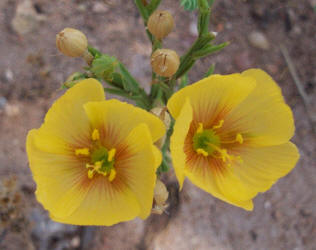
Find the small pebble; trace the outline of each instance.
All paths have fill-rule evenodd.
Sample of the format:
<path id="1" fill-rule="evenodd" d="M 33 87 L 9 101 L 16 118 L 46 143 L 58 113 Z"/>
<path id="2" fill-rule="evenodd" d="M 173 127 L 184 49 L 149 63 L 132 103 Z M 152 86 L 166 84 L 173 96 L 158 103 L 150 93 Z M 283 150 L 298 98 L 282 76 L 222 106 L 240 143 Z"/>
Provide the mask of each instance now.
<path id="1" fill-rule="evenodd" d="M 5 107 L 7 103 L 7 99 L 6 98 L 1 96 L 0 99 L 0 109 L 6 108 Z"/>
<path id="2" fill-rule="evenodd" d="M 258 48 L 264 50 L 268 50 L 270 47 L 269 41 L 267 39 L 264 33 L 258 31 L 255 31 L 251 32 L 248 38 L 248 39 L 250 43 L 253 47 Z"/>
<path id="3" fill-rule="evenodd" d="M 19 115 L 20 111 L 20 109 L 18 105 L 14 104 L 6 104 L 5 107 L 5 114 L 10 117 L 13 117 Z"/>
<path id="4" fill-rule="evenodd" d="M 109 10 L 108 6 L 103 3 L 99 2 L 95 2 L 92 7 L 92 11 L 95 13 L 105 13 Z"/>
<path id="5" fill-rule="evenodd" d="M 9 82 L 13 81 L 14 77 L 13 73 L 11 69 L 6 69 L 4 73 L 5 75 L 6 80 Z"/>
<path id="6" fill-rule="evenodd" d="M 191 22 L 189 28 L 190 33 L 191 35 L 196 36 L 198 35 L 198 30 L 196 22 Z"/>

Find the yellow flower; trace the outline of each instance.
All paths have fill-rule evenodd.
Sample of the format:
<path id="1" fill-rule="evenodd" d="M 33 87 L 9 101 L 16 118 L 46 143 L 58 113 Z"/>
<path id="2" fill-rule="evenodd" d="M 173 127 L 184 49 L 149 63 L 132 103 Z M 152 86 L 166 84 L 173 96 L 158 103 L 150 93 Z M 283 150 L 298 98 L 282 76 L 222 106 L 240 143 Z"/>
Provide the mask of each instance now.
<path id="1" fill-rule="evenodd" d="M 258 193 L 267 191 L 279 178 L 284 176 L 292 170 L 298 160 L 299 156 L 296 146 L 289 141 L 295 131 L 292 113 L 290 109 L 285 103 L 280 89 L 270 76 L 258 69 L 251 69 L 242 73 L 223 76 L 219 75 L 214 75 L 182 89 L 171 97 L 168 103 L 168 109 L 176 120 L 170 146 L 175 172 L 181 188 L 186 177 L 197 186 L 216 197 L 231 204 L 241 207 L 247 210 L 253 210 L 253 204 L 252 200 Z"/>
<path id="2" fill-rule="evenodd" d="M 54 103 L 46 115 L 43 125 L 38 129 L 30 130 L 27 139 L 27 152 L 32 173 L 37 186 L 36 195 L 38 200 L 50 213 L 51 218 L 56 221 L 64 223 L 82 225 L 111 225 L 123 221 L 131 220 L 137 216 L 144 219 L 149 215 L 152 207 L 156 175 L 156 169 L 161 161 L 161 152 L 152 144 L 165 134 L 165 126 L 158 118 L 146 111 L 116 100 L 105 101 L 105 95 L 101 84 L 97 80 L 89 79 L 76 84 Z"/>

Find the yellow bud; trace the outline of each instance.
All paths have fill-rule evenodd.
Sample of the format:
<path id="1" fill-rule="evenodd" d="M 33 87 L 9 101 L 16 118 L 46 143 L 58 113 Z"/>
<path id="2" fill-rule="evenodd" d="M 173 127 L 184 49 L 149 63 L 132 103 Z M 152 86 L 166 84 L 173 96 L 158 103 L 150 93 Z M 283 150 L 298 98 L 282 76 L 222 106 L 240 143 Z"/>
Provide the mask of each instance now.
<path id="1" fill-rule="evenodd" d="M 154 35 L 156 39 L 160 40 L 167 36 L 172 30 L 174 26 L 174 21 L 172 15 L 167 11 L 163 11 L 157 10 L 149 17 L 147 25 L 149 31 Z"/>
<path id="2" fill-rule="evenodd" d="M 175 74 L 178 69 L 180 64 L 180 60 L 179 57 L 175 51 L 167 49 L 158 49 L 152 54 L 151 61 L 151 65 L 154 72 L 159 75 L 165 77 L 170 77 Z"/>
<path id="3" fill-rule="evenodd" d="M 154 198 L 156 205 L 161 206 L 165 205 L 166 200 L 167 201 L 169 193 L 168 192 L 166 187 L 163 182 L 161 182 L 158 178 L 154 189 Z"/>
<path id="4" fill-rule="evenodd" d="M 86 51 L 88 46 L 88 42 L 86 37 L 81 31 L 71 28 L 66 28 L 60 32 L 56 37 L 56 45 L 59 51 L 65 55 L 71 57 L 79 57 L 83 56 Z"/>

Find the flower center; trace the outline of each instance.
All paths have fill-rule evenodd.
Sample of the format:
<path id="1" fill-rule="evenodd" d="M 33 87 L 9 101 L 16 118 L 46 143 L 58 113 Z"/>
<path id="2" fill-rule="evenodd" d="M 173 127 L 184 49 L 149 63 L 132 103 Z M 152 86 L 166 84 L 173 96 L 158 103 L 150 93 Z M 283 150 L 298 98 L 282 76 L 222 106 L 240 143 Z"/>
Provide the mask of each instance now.
<path id="1" fill-rule="evenodd" d="M 92 179 L 96 173 L 100 174 L 104 176 L 108 176 L 108 181 L 113 181 L 116 176 L 116 171 L 114 166 L 115 160 L 114 158 L 116 151 L 115 147 L 110 150 L 101 145 L 99 132 L 96 128 L 92 133 L 91 138 L 93 142 L 91 152 L 89 148 L 84 148 L 76 149 L 75 152 L 76 155 L 90 156 L 90 163 L 85 164 L 88 171 L 88 178 Z"/>
<path id="2" fill-rule="evenodd" d="M 232 161 L 235 160 L 242 162 L 241 156 L 230 155 L 227 151 L 223 146 L 225 144 L 231 144 L 237 142 L 241 144 L 243 143 L 243 136 L 239 133 L 237 134 L 234 140 L 226 141 L 228 140 L 221 140 L 220 136 L 216 134 L 216 130 L 222 127 L 224 120 L 221 120 L 218 125 L 213 126 L 211 129 L 204 129 L 202 123 L 200 123 L 196 132 L 193 137 L 193 148 L 197 153 L 202 155 L 205 157 L 212 156 L 216 158 L 220 158 L 224 163 L 227 163 L 227 165 L 231 165 Z"/>

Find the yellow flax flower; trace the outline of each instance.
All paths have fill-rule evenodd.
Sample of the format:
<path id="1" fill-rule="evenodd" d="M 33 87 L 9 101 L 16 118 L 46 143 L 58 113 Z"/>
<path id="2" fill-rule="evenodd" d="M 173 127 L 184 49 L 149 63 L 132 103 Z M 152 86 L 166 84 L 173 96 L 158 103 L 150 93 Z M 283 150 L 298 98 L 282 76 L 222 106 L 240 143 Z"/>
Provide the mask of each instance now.
<path id="1" fill-rule="evenodd" d="M 49 212 L 53 220 L 64 223 L 82 225 L 111 225 L 123 221 L 131 220 L 137 216 L 144 219 L 150 214 L 153 201 L 153 194 L 156 178 L 156 170 L 161 161 L 161 152 L 152 144 L 164 135 L 165 127 L 160 119 L 146 111 L 116 100 L 105 101 L 105 95 L 101 84 L 92 78 L 82 81 L 74 86 L 55 102 L 46 115 L 45 120 L 41 127 L 30 131 L 27 138 L 27 152 L 32 173 L 37 186 L 36 195 L 38 200 Z"/>
<path id="2" fill-rule="evenodd" d="M 247 210 L 253 210 L 253 204 L 252 200 L 258 193 L 267 191 L 279 178 L 284 176 L 292 170 L 298 160 L 299 156 L 296 146 L 289 141 L 295 132 L 294 123 L 291 110 L 285 103 L 280 89 L 270 76 L 260 69 L 250 69 L 241 74 L 221 75 L 214 75 L 182 89 L 173 95 L 168 103 L 168 109 L 176 120 L 170 146 L 175 172 L 181 188 L 186 177 L 197 186 L 216 197 L 231 204 L 241 207 Z"/>

